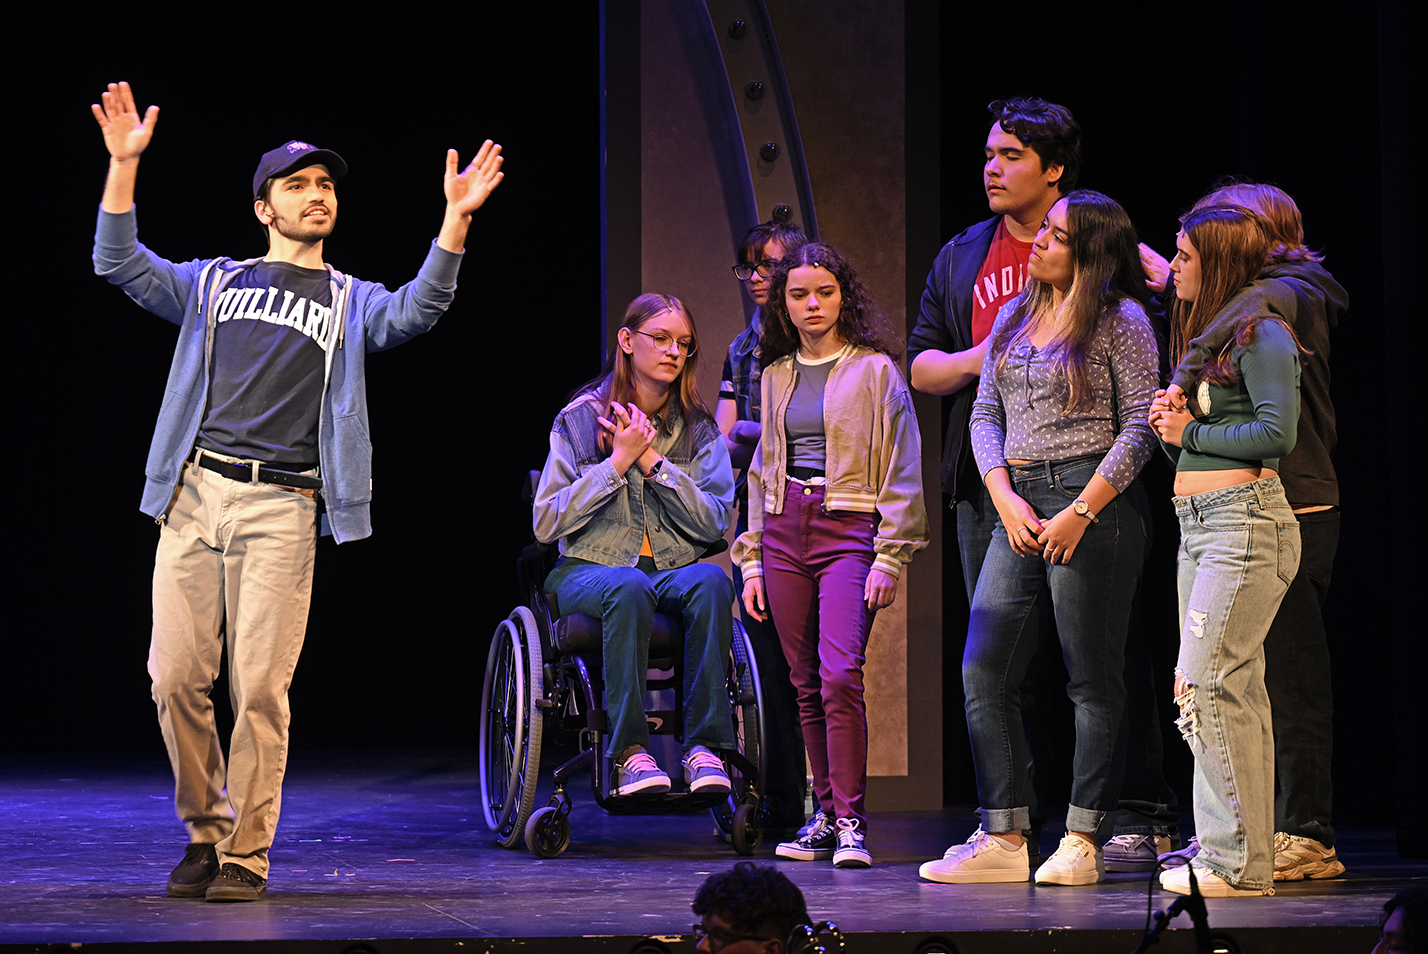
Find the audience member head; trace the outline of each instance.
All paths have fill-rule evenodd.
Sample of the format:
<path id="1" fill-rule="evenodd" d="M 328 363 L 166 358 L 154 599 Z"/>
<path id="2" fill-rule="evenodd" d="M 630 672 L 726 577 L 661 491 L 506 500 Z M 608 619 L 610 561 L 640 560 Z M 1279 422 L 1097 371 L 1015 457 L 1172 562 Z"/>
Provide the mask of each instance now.
<path id="1" fill-rule="evenodd" d="M 702 919 L 695 927 L 696 936 L 703 935 L 696 949 L 701 952 L 723 952 L 727 954 L 785 954 L 789 936 L 794 929 L 810 920 L 803 894 L 795 884 L 775 868 L 740 862 L 728 871 L 710 876 L 700 887 L 692 903 L 693 912 Z"/>
<path id="2" fill-rule="evenodd" d="M 1428 886 L 1416 885 L 1400 891 L 1384 904 L 1380 938 L 1377 945 L 1372 949 L 1372 954 L 1423 954 L 1428 951 L 1428 897 Z"/>

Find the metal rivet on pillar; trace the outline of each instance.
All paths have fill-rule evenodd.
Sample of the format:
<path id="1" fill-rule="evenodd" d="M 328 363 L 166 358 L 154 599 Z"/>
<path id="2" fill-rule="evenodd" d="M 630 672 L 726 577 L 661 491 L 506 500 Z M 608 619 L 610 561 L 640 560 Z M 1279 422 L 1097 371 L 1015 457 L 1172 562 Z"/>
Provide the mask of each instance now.
<path id="1" fill-rule="evenodd" d="M 787 223 L 792 220 L 793 211 L 790 206 L 781 203 L 772 210 L 772 219 L 777 222 L 782 223 Z"/>
<path id="2" fill-rule="evenodd" d="M 746 86 L 744 91 L 747 99 L 757 101 L 763 97 L 765 90 L 763 84 L 756 80 L 749 82 Z"/>
<path id="3" fill-rule="evenodd" d="M 775 142 L 766 142 L 760 147 L 759 152 L 760 158 L 767 162 L 772 162 L 779 156 L 779 147 Z"/>
<path id="4" fill-rule="evenodd" d="M 729 36 L 734 39 L 742 39 L 747 34 L 748 26 L 746 21 L 736 19 L 731 22 L 727 29 Z"/>

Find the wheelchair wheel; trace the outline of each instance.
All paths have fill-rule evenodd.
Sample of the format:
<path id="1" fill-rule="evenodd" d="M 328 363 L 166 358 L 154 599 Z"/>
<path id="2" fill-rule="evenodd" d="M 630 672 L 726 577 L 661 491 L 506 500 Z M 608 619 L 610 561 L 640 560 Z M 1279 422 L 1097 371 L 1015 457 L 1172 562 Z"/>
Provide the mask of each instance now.
<path id="1" fill-rule="evenodd" d="M 761 837 L 761 828 L 753 804 L 740 804 L 734 813 L 730 835 L 731 843 L 738 855 L 745 856 L 753 855 L 759 844 Z"/>
<path id="2" fill-rule="evenodd" d="M 732 785 L 730 795 L 725 802 L 712 808 L 711 812 L 719 835 L 734 845 L 739 854 L 752 854 L 760 841 L 760 826 L 756 806 L 761 798 L 766 777 L 762 693 L 757 664 L 750 641 L 739 620 L 733 620 L 732 665 L 729 682 L 730 702 L 737 750 L 757 773 L 751 777 L 732 761 L 727 765 Z M 740 824 L 738 814 L 743 807 L 749 809 L 744 822 Z M 742 848 L 737 838 L 745 841 Z"/>
<path id="3" fill-rule="evenodd" d="M 518 607 L 497 628 L 489 650 L 482 694 L 479 752 L 482 802 L 486 822 L 502 847 L 513 848 L 520 844 L 534 803 L 542 742 L 543 710 L 536 705 L 543 695 L 543 666 L 540 636 L 534 616 L 527 607 Z"/>
<path id="4" fill-rule="evenodd" d="M 554 858 L 564 852 L 570 843 L 571 837 L 571 829 L 567 816 L 554 806 L 547 806 L 540 809 L 531 816 L 524 828 L 524 840 L 531 853 L 540 858 Z"/>

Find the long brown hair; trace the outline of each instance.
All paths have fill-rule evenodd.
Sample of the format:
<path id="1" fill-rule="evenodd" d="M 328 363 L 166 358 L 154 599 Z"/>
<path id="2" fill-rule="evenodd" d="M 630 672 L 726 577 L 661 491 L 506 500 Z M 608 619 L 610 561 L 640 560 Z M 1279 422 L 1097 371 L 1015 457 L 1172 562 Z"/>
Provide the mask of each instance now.
<path id="1" fill-rule="evenodd" d="M 1269 247 L 1268 232 L 1264 222 L 1255 212 L 1239 206 L 1223 205 L 1195 209 L 1182 218 L 1182 233 L 1199 256 L 1200 285 L 1193 303 L 1176 298 L 1172 308 L 1171 337 L 1171 354 L 1174 364 L 1184 358 L 1190 342 L 1204 331 L 1232 297 L 1257 277 L 1266 265 Z M 1207 362 L 1200 376 L 1221 384 L 1235 379 L 1227 347 L 1215 361 Z M 1243 347 L 1250 339 L 1239 341 L 1241 334 L 1253 335 L 1251 322 L 1237 330 L 1235 340 Z"/>
<path id="2" fill-rule="evenodd" d="M 1243 207 L 1258 214 L 1267 230 L 1270 247 L 1268 257 L 1270 263 L 1297 261 L 1322 262 L 1323 255 L 1308 248 L 1304 241 L 1302 216 L 1296 203 L 1285 191 L 1271 184 L 1233 181 L 1222 184 L 1196 203 L 1194 210 L 1214 206 L 1230 205 Z"/>
<path id="3" fill-rule="evenodd" d="M 689 311 L 680 300 L 673 296 L 656 293 L 645 293 L 635 298 L 627 308 L 621 328 L 636 332 L 647 322 L 667 312 L 679 313 L 689 325 L 694 352 L 687 356 L 679 377 L 672 383 L 670 398 L 678 403 L 688 426 L 701 417 L 712 419 L 712 415 L 699 393 L 697 382 L 700 353 L 697 328 Z M 571 398 L 587 393 L 596 395 L 602 406 L 602 416 L 610 419 L 610 409 L 613 403 L 627 404 L 634 402 L 636 396 L 632 355 L 626 354 L 616 337 L 600 375 L 576 389 Z M 602 450 L 609 451 L 609 435 L 602 430 L 598 438 Z M 669 427 L 669 415 L 665 414 L 665 427 Z"/>
<path id="4" fill-rule="evenodd" d="M 1103 314 L 1118 306 L 1123 299 L 1132 299 L 1145 306 L 1148 296 L 1140 263 L 1136 230 L 1124 209 L 1108 196 L 1089 190 L 1075 190 L 1060 200 L 1067 203 L 1067 240 L 1073 264 L 1073 281 L 1060 308 L 1067 317 L 1066 332 L 1051 345 L 1059 369 L 1067 380 L 1069 393 L 1061 414 L 1087 406 L 1094 398 L 1085 360 Z M 989 346 L 999 373 L 1015 340 L 1030 335 L 1037 317 L 1051 310 L 1054 290 L 1051 284 L 1031 279 L 1014 305 L 1007 321 L 998 327 Z"/>

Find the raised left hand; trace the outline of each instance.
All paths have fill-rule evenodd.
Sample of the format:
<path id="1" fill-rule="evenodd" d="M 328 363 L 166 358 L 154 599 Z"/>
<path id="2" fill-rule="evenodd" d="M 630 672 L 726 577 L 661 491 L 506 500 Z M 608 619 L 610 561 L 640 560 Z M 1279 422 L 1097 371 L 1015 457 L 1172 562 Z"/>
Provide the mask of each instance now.
<path id="1" fill-rule="evenodd" d="M 444 182 L 444 189 L 449 211 L 464 216 L 469 216 L 482 205 L 490 194 L 503 181 L 501 146 L 486 139 L 473 161 L 462 171 L 458 172 L 458 155 L 455 149 L 448 149 Z"/>
<path id="2" fill-rule="evenodd" d="M 870 569 L 865 585 L 865 603 L 871 612 L 889 606 L 895 601 L 897 588 L 897 579 L 879 567 L 875 566 Z"/>
<path id="3" fill-rule="evenodd" d="M 1156 251 L 1144 243 L 1139 243 L 1138 247 L 1140 262 L 1146 277 L 1146 284 L 1149 289 L 1158 293 L 1166 290 L 1170 277 L 1170 266 L 1168 261 Z"/>

